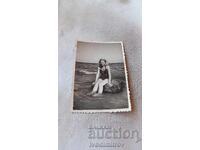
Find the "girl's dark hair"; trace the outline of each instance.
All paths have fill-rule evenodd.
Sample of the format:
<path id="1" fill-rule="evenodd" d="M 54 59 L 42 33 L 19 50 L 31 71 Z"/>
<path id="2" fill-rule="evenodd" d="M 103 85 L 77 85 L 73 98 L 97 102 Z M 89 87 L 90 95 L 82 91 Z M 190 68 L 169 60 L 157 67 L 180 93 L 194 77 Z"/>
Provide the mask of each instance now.
<path id="1" fill-rule="evenodd" d="M 99 61 L 99 67 L 102 68 L 103 67 L 101 63 L 102 60 L 106 63 L 107 63 L 106 59 L 101 59 Z"/>

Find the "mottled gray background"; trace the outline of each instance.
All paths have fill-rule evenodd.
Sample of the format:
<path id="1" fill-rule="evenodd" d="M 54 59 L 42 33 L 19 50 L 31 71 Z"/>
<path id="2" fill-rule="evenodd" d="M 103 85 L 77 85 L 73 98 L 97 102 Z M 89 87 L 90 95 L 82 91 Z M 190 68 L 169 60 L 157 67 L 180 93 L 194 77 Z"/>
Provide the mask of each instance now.
<path id="1" fill-rule="evenodd" d="M 114 139 L 106 140 L 92 140 L 88 139 L 88 126 L 109 126 L 113 128 L 119 128 L 131 130 L 138 130 L 141 137 L 141 130 L 142 126 L 141 117 L 142 116 L 141 109 L 142 100 L 141 61 L 141 16 L 141 0 L 59 0 L 59 68 L 59 113 L 59 150 L 93 150 L 94 148 L 89 148 L 90 142 L 107 142 L 122 143 L 126 145 L 122 148 L 96 148 L 97 149 L 110 150 L 114 149 L 127 150 L 141 150 L 141 142 L 136 142 L 136 139 L 126 139 L 118 140 Z M 75 59 L 75 53 L 74 48 L 76 40 L 91 41 L 123 41 L 124 43 L 127 61 L 127 65 L 129 73 L 131 95 L 132 99 L 133 109 L 132 113 L 115 113 L 111 114 L 107 113 L 99 114 L 72 114 L 70 110 L 71 105 L 73 77 L 73 70 Z"/>

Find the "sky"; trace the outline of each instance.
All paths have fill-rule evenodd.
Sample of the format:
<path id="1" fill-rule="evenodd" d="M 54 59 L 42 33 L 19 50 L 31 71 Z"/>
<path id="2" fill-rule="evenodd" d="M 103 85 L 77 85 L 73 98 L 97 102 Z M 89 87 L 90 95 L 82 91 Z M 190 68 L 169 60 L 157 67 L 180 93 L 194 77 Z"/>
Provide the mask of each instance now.
<path id="1" fill-rule="evenodd" d="M 110 63 L 116 63 L 123 62 L 122 48 L 121 43 L 92 43 L 82 42 L 78 42 L 77 44 L 77 48 L 76 61 L 81 62 L 93 63 L 97 63 L 101 57 L 105 59 Z"/>

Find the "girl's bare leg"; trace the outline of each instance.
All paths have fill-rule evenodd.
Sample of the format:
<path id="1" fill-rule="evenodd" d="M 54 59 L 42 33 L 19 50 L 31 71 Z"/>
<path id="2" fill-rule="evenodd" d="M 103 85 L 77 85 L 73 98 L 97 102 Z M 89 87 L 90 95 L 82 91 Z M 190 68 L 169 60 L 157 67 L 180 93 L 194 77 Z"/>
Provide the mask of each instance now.
<path id="1" fill-rule="evenodd" d="M 108 83 L 108 79 L 104 79 L 103 81 L 99 83 L 99 85 L 98 94 L 102 94 L 103 93 L 103 89 L 104 85 L 106 85 Z"/>
<path id="2" fill-rule="evenodd" d="M 104 84 L 105 86 L 108 82 L 108 79 L 106 79 L 102 81 L 99 83 L 99 86 L 98 93 L 97 93 L 94 95 L 92 96 L 98 96 L 102 95 L 103 91 Z"/>
<path id="3" fill-rule="evenodd" d="M 102 81 L 102 79 L 98 79 L 98 81 L 96 82 L 92 91 L 92 93 L 96 93 L 99 87 L 99 85 Z"/>

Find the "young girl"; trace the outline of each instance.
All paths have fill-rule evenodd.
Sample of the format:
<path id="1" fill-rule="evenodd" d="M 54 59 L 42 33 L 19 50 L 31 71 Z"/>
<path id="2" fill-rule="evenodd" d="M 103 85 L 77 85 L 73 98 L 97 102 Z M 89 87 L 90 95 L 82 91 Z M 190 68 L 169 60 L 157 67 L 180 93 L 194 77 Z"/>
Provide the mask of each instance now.
<path id="1" fill-rule="evenodd" d="M 109 84 L 107 85 L 112 86 L 111 79 L 111 73 L 110 68 L 107 64 L 107 61 L 104 59 L 100 59 L 99 62 L 99 64 L 97 73 L 95 82 L 93 83 L 94 85 L 93 89 L 91 93 L 88 94 L 90 95 L 97 96 L 101 96 L 103 92 L 103 89 L 104 85 Z"/>

